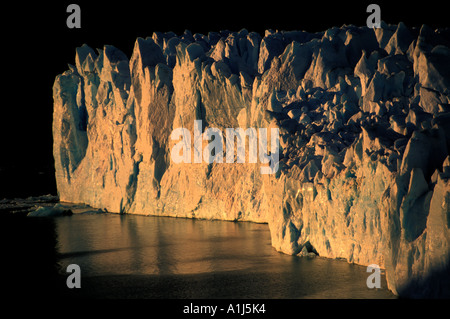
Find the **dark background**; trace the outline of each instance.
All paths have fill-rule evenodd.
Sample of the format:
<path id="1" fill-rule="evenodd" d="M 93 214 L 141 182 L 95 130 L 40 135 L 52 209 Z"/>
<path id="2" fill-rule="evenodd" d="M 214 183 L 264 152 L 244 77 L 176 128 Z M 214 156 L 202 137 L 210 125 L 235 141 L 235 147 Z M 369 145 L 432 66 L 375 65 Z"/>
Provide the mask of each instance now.
<path id="1" fill-rule="evenodd" d="M 118 2 L 96 1 L 60 1 L 54 4 L 16 2 L 2 7 L 2 47 L 1 54 L 2 98 L 0 106 L 0 198 L 26 197 L 47 194 L 56 194 L 52 152 L 52 114 L 53 110 L 52 89 L 54 77 L 68 69 L 67 63 L 74 64 L 75 48 L 85 43 L 94 48 L 101 48 L 106 44 L 114 45 L 130 57 L 136 38 L 151 36 L 154 31 L 165 32 L 169 30 L 181 35 L 186 28 L 194 34 L 225 30 L 238 31 L 243 28 L 260 33 L 263 37 L 265 29 L 288 30 L 323 31 L 331 27 L 345 24 L 364 25 L 369 14 L 366 10 L 368 4 L 374 2 L 380 5 L 382 20 L 392 25 L 402 21 L 409 27 L 419 27 L 425 23 L 435 28 L 448 26 L 448 10 L 443 1 L 424 1 L 422 5 L 415 1 L 337 1 L 329 3 L 324 1 L 259 1 L 255 2 L 243 1 L 210 2 L 190 1 L 181 4 L 177 1 L 162 1 L 158 4 L 148 0 L 143 2 L 129 1 Z M 66 25 L 66 8 L 72 2 L 81 6 L 81 29 L 68 29 Z"/>

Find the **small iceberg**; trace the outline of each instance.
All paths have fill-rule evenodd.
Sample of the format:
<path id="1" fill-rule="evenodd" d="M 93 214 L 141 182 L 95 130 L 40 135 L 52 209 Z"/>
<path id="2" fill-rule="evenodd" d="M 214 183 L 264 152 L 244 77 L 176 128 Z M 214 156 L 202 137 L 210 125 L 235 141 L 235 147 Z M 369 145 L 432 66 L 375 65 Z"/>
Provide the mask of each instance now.
<path id="1" fill-rule="evenodd" d="M 57 204 L 54 206 L 47 206 L 43 207 L 41 206 L 34 211 L 31 212 L 26 216 L 31 217 L 54 217 L 65 216 L 69 216 L 73 214 L 72 210 L 68 209 L 68 208 L 61 205 L 62 204 Z"/>

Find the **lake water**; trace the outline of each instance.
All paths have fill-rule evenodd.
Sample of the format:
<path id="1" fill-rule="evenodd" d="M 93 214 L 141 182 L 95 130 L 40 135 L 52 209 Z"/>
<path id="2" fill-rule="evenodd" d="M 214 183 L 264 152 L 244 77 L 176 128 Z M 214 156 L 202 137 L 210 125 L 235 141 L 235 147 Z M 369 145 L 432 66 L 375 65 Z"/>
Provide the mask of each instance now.
<path id="1" fill-rule="evenodd" d="M 394 298 L 387 288 L 386 281 L 383 275 L 381 289 L 369 289 L 366 285 L 367 273 L 365 267 L 349 264 L 347 262 L 322 258 L 304 258 L 279 254 L 271 245 L 268 225 L 243 222 L 229 222 L 113 214 L 83 213 L 54 219 L 60 277 L 67 277 L 66 269 L 69 264 L 80 265 L 82 288 L 62 290 L 69 296 L 92 298 L 261 298 L 265 299 L 326 298 Z"/>

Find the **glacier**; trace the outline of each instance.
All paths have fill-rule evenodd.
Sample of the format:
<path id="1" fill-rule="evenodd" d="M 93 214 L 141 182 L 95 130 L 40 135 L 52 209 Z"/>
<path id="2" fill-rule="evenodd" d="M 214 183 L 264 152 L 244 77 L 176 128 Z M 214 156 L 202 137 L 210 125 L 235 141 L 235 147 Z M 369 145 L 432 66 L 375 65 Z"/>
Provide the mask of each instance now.
<path id="1" fill-rule="evenodd" d="M 211 32 L 206 35 L 185 31 L 183 35 L 155 32 L 150 38 L 137 38 L 130 58 L 116 47 L 109 45 L 95 51 L 85 44 L 75 50 L 75 65 L 56 77 L 53 87 L 53 151 L 59 201 L 85 204 L 108 212 L 269 223 L 273 248 L 283 253 L 300 256 L 315 254 L 363 265 L 376 264 L 385 269 L 389 289 L 397 295 L 411 297 L 448 295 L 450 284 L 450 35 L 449 30 L 433 30 L 425 24 L 420 29 L 408 28 L 403 22 L 392 26 L 383 22 L 378 29 L 346 25 L 319 32 L 267 30 L 264 35 L 246 30 Z M 176 142 L 169 139 L 172 130 L 183 127 L 194 133 L 194 122 L 202 120 L 203 128 L 277 128 L 280 134 L 279 169 L 276 174 L 260 174 L 260 165 L 249 163 L 173 163 L 170 152 Z"/>

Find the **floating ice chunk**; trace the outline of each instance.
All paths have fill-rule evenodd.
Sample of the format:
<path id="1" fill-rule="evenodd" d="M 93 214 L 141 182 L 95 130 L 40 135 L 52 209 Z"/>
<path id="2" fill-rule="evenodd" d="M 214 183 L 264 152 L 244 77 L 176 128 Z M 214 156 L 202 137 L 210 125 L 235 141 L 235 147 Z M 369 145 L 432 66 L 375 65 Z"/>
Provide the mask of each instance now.
<path id="1" fill-rule="evenodd" d="M 54 205 L 56 206 L 50 207 L 46 206 L 42 206 L 35 210 L 35 211 L 31 212 L 26 216 L 30 217 L 52 217 L 65 216 L 69 216 L 73 214 L 71 210 L 64 207 L 58 204 Z"/>

